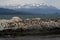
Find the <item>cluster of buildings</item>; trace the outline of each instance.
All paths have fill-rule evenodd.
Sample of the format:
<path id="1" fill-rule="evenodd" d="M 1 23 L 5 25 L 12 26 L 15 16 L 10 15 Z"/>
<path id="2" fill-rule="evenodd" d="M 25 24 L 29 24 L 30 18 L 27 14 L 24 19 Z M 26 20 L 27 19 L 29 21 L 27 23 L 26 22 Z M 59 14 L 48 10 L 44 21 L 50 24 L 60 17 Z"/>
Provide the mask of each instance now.
<path id="1" fill-rule="evenodd" d="M 40 18 L 32 18 L 30 19 L 28 18 L 24 20 L 20 19 L 22 18 L 16 17 L 12 17 L 12 18 L 8 20 L 4 19 L 0 20 L 0 30 L 9 29 L 15 29 L 13 30 L 20 28 L 26 28 L 34 26 L 38 28 L 37 26 L 41 27 L 39 28 L 45 27 L 49 28 L 60 27 L 60 20 L 55 21 L 53 20 L 54 21 L 50 20 L 43 20 Z"/>

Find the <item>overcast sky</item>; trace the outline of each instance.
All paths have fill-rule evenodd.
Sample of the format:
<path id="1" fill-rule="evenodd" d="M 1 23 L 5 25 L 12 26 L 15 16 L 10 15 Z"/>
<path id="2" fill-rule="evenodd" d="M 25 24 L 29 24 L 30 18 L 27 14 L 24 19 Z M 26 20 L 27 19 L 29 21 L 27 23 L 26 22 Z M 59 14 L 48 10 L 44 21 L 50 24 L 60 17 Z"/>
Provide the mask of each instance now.
<path id="1" fill-rule="evenodd" d="M 12 5 L 16 5 L 21 4 L 21 5 L 26 4 L 42 4 L 43 3 L 49 5 L 55 6 L 55 7 L 60 9 L 60 0 L 0 0 L 0 6 Z"/>

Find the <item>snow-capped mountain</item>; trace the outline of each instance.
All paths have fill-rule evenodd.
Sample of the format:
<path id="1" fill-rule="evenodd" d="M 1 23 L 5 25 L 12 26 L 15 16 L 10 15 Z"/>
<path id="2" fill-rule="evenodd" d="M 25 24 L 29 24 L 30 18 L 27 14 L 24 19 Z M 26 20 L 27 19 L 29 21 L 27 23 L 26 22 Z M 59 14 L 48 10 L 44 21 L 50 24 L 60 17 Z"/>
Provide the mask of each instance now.
<path id="1" fill-rule="evenodd" d="M 36 14 L 45 13 L 60 13 L 60 10 L 53 6 L 46 5 L 36 4 L 31 4 L 33 5 L 29 4 L 27 5 L 19 6 L 14 10 L 18 11 L 27 12 Z"/>
<path id="2" fill-rule="evenodd" d="M 55 8 L 55 7 L 43 4 L 26 4 L 22 5 L 16 5 L 10 6 L 12 5 L 6 6 L 5 6 L 2 8 L 14 9 L 26 8 L 31 8 L 29 9 L 34 8 L 47 8 L 52 7 L 50 8 Z"/>
<path id="3" fill-rule="evenodd" d="M 60 10 L 53 6 L 51 6 L 43 4 L 26 4 L 22 5 L 18 5 L 10 6 L 12 5 L 8 6 L 6 6 L 2 8 L 13 10 L 17 12 L 22 12 L 27 13 L 30 14 L 28 13 L 35 14 L 39 14 L 44 13 L 44 14 L 48 13 L 46 14 L 51 13 L 60 13 Z"/>

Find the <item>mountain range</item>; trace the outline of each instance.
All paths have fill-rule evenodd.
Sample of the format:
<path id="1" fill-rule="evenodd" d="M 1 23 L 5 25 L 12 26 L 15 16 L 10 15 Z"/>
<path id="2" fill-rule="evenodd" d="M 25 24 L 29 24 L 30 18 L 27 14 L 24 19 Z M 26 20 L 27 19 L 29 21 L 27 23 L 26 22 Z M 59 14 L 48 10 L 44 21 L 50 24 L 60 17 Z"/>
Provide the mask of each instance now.
<path id="1" fill-rule="evenodd" d="M 13 6 L 1 7 L 0 8 L 0 14 L 49 14 L 60 13 L 60 10 L 53 6 L 43 5 L 38 4 L 30 5 L 32 4 L 28 4 L 26 5 L 20 6 L 22 5 Z"/>

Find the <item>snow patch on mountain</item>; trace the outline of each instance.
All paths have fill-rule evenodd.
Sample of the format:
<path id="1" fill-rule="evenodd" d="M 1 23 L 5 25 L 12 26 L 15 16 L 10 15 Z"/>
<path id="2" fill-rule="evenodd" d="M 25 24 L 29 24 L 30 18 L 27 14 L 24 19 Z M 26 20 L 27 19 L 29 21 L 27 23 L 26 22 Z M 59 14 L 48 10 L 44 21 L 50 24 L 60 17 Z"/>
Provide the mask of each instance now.
<path id="1" fill-rule="evenodd" d="M 49 7 L 53 8 L 57 8 L 50 5 L 40 4 L 24 4 L 22 5 L 16 5 L 10 6 L 12 5 L 6 6 L 5 6 L 2 8 L 14 9 L 26 8 L 30 8 L 28 9 L 33 8 L 51 8 Z"/>

